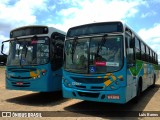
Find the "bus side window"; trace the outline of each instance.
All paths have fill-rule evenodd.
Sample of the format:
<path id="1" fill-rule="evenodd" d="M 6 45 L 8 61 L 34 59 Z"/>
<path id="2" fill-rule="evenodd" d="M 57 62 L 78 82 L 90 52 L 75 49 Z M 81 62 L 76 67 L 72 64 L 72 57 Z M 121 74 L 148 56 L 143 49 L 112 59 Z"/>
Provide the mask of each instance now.
<path id="1" fill-rule="evenodd" d="M 134 65 L 134 62 L 135 62 L 135 56 L 134 56 L 134 48 L 132 48 L 130 47 L 130 42 L 131 42 L 131 36 L 128 35 L 126 35 L 125 40 L 126 41 L 126 58 L 127 58 L 127 65 L 128 65 L 128 67 L 130 66 L 130 67 Z M 131 66 L 130 66 L 131 65 Z"/>
<path id="2" fill-rule="evenodd" d="M 136 37 L 135 39 L 135 49 L 136 59 L 142 60 L 141 59 L 141 54 L 140 47 L 140 43 L 138 39 Z"/>
<path id="3" fill-rule="evenodd" d="M 61 68 L 63 64 L 63 52 L 64 42 L 65 36 L 62 35 L 58 33 L 53 33 L 52 37 L 51 38 L 51 56 L 50 54 L 51 58 L 50 57 L 51 61 L 51 66 L 52 70 L 57 70 Z"/>

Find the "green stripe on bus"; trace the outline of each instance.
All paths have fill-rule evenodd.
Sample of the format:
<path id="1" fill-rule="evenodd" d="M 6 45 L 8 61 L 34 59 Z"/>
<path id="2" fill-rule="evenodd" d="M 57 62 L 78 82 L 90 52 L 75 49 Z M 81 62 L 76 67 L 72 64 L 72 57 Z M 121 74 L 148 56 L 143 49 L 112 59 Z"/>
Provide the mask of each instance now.
<path id="1" fill-rule="evenodd" d="M 131 72 L 133 76 L 137 76 L 141 69 L 142 69 L 143 61 L 140 60 L 136 60 L 136 66 L 135 66 L 131 68 L 130 67 L 130 72 Z M 136 71 L 136 67 L 137 65 L 137 69 Z"/>

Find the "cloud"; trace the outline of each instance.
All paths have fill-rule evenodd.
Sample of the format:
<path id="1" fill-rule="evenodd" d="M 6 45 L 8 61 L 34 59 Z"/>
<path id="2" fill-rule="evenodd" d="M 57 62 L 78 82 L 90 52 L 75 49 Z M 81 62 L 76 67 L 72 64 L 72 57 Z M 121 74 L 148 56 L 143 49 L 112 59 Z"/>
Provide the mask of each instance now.
<path id="1" fill-rule="evenodd" d="M 72 15 L 70 14 L 75 14 L 80 11 L 79 10 L 78 8 L 69 8 L 66 10 L 67 9 L 63 9 L 57 14 L 59 14 L 65 17 Z"/>
<path id="2" fill-rule="evenodd" d="M 7 24 L 11 26 L 13 28 L 18 27 L 23 25 L 34 24 L 37 20 L 36 16 L 35 15 L 34 16 L 35 12 L 43 10 L 43 11 L 48 9 L 46 9 L 47 7 L 45 6 L 47 6 L 45 2 L 45 0 L 37 0 L 39 1 L 33 0 L 20 0 L 16 2 L 11 5 L 10 6 L 10 2 L 12 1 L 8 0 L 5 2 L 0 2 L 0 24 Z"/>
<path id="3" fill-rule="evenodd" d="M 5 40 L 9 39 L 9 35 L 10 31 L 11 30 L 20 26 L 28 25 L 31 24 L 35 24 L 37 22 L 36 13 L 42 11 L 47 11 L 47 7 L 46 1 L 48 0 L 37 0 L 39 1 L 33 0 L 1 0 L 0 3 L 0 48 L 1 46 L 1 42 Z M 8 50 L 9 45 L 5 45 L 5 54 Z M 52 8 L 49 9 L 53 9 L 53 6 Z"/>
<path id="4" fill-rule="evenodd" d="M 51 10 L 55 10 L 56 9 L 56 5 L 52 5 L 54 6 L 49 6 L 48 9 Z"/>
<path id="5" fill-rule="evenodd" d="M 1 4 L 8 4 L 10 0 L 1 0 L 0 3 Z"/>
<path id="6" fill-rule="evenodd" d="M 155 15 L 158 14 L 154 11 L 149 11 L 151 12 L 144 13 L 140 16 L 143 18 L 150 17 Z"/>
<path id="7" fill-rule="evenodd" d="M 57 24 L 52 24 L 52 26 L 58 26 L 59 28 L 64 30 L 67 31 L 70 27 L 83 24 L 95 22 L 105 21 L 120 20 L 124 21 L 128 18 L 136 16 L 134 15 L 139 12 L 137 8 L 139 5 L 144 4 L 144 2 L 138 1 L 122 1 L 112 0 L 114 1 L 106 0 L 83 0 L 79 1 L 71 0 L 70 1 L 72 5 L 70 8 L 67 8 L 63 9 L 56 13 L 58 14 L 56 15 L 65 16 L 61 19 L 63 19 L 63 23 Z M 66 3 L 69 3 L 69 0 L 67 0 Z M 64 2 L 66 1 L 61 0 Z M 78 8 L 77 6 L 78 4 Z"/>
<path id="8" fill-rule="evenodd" d="M 144 28 L 140 30 L 138 31 L 140 32 L 138 32 L 141 37 L 147 42 L 149 42 L 152 38 L 152 41 L 158 39 L 156 38 L 160 38 L 160 23 L 158 24 L 157 24 L 151 28 L 150 29 L 146 29 Z"/>
<path id="9" fill-rule="evenodd" d="M 146 29 L 144 28 L 140 30 L 139 31 L 138 33 L 143 40 L 150 46 L 151 46 L 152 49 L 157 52 L 159 57 L 159 62 L 160 60 L 160 46 L 159 48 L 160 42 L 160 22 L 159 24 L 155 24 L 152 28 Z"/>

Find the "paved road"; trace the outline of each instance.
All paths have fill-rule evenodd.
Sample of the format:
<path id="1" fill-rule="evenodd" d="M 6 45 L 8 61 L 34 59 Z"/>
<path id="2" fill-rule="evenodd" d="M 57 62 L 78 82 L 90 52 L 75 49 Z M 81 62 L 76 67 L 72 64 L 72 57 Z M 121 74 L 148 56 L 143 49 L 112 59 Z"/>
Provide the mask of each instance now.
<path id="1" fill-rule="evenodd" d="M 147 89 L 142 95 L 140 102 L 136 104 L 131 101 L 129 103 L 122 105 L 116 104 L 102 103 L 86 101 L 79 100 L 73 99 L 66 99 L 62 98 L 60 92 L 44 94 L 42 93 L 36 93 L 28 91 L 24 91 L 6 90 L 5 87 L 5 79 L 4 81 L 5 73 L 4 68 L 0 67 L 0 111 L 16 111 L 20 112 L 29 111 L 51 111 L 47 113 L 45 113 L 41 112 L 42 116 L 44 115 L 53 116 L 58 116 L 56 117 L 51 117 L 41 118 L 44 119 L 64 119 L 73 120 L 71 119 L 78 120 L 88 119 L 92 120 L 93 118 L 98 120 L 101 119 L 113 119 L 113 117 L 108 117 L 105 115 L 113 113 L 110 111 L 118 111 L 118 112 L 123 114 L 123 119 L 128 119 L 128 117 L 132 116 L 134 112 L 132 111 L 144 111 L 160 111 L 160 80 L 158 80 L 155 87 Z M 133 119 L 149 119 L 147 120 L 154 119 L 160 119 L 160 117 L 136 117 Z M 24 119 L 30 120 L 34 119 L 32 118 L 26 118 Z M 9 119 L 7 118 L 2 118 L 7 120 Z M 20 119 L 22 118 L 17 118 Z"/>

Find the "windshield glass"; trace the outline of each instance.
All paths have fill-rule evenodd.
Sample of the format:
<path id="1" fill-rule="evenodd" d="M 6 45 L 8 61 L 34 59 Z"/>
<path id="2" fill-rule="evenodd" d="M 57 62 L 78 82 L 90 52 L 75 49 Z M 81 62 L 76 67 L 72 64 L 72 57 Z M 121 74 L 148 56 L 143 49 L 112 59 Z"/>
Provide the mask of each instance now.
<path id="1" fill-rule="evenodd" d="M 87 72 L 88 60 L 88 47 L 89 39 L 78 39 L 76 40 L 67 40 L 65 44 L 65 57 L 66 61 L 64 62 L 66 62 L 65 67 L 67 70 L 80 73 L 85 73 Z"/>
<path id="2" fill-rule="evenodd" d="M 73 40 L 66 40 L 65 47 L 65 58 L 66 56 L 65 63 L 65 69 L 68 71 L 70 71 L 78 73 L 103 73 L 117 71 L 121 69 L 123 61 L 123 57 L 122 50 L 123 52 L 122 45 L 122 36 L 109 36 L 105 37 L 100 37 L 77 39 L 76 41 L 76 45 L 72 43 L 75 41 Z M 73 53 L 73 44 L 74 46 L 75 49 Z M 73 54 L 73 58 L 72 60 L 72 56 Z"/>
<path id="3" fill-rule="evenodd" d="M 44 64 L 48 62 L 49 60 L 49 38 L 47 37 L 40 37 L 36 39 L 30 38 L 20 39 L 12 41 L 10 41 L 10 49 L 8 57 L 7 64 L 8 66 L 21 65 L 35 65 Z"/>

